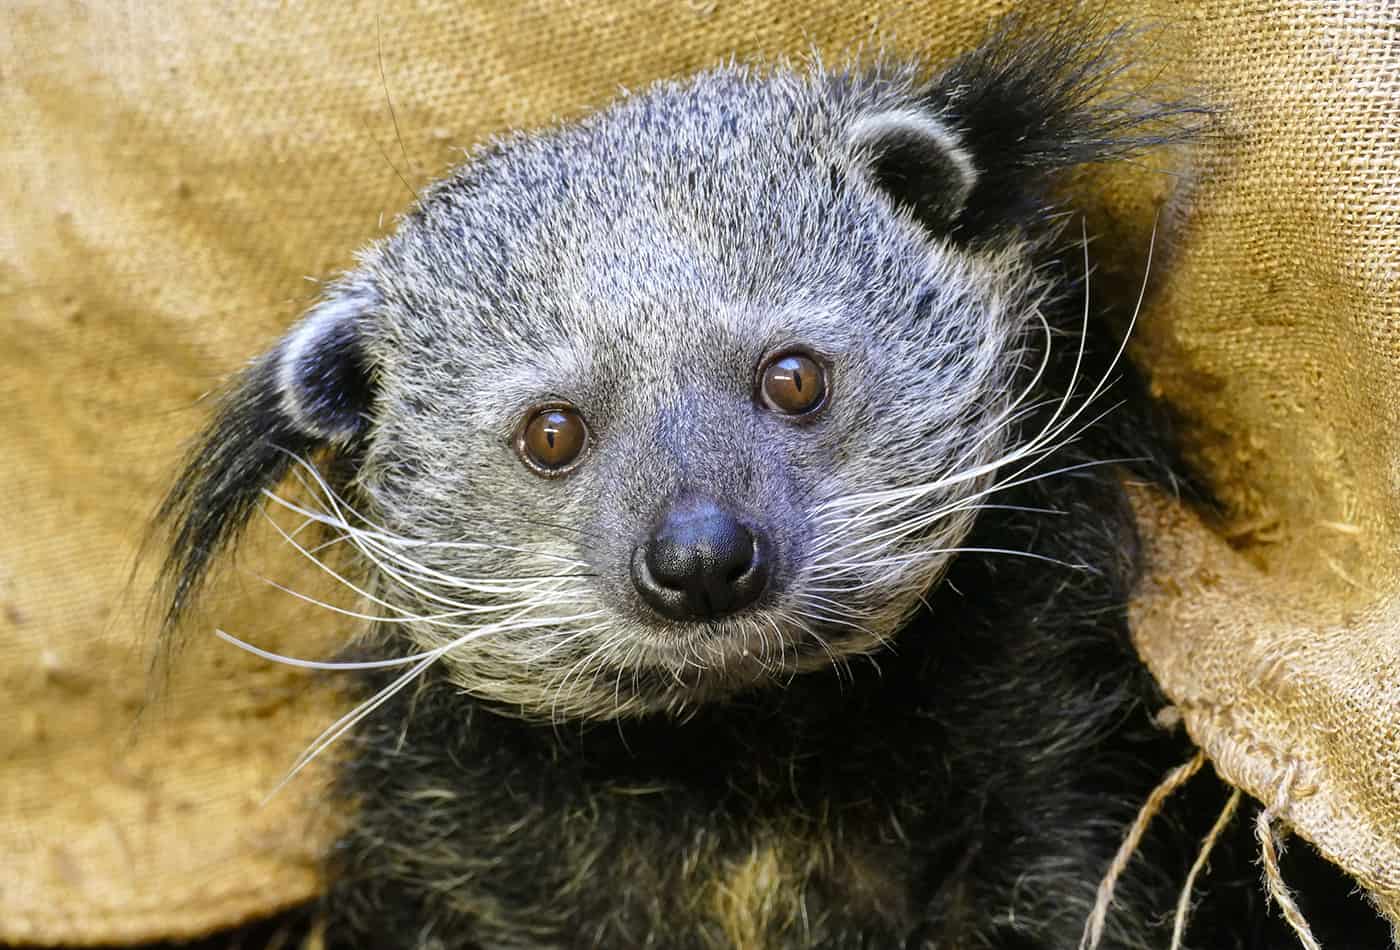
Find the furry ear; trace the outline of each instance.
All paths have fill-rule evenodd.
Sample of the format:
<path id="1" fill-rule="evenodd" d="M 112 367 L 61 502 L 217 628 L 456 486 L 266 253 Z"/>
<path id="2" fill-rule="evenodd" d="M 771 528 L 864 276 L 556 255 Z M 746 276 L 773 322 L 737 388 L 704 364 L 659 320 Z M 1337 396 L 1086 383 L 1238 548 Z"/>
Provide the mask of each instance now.
<path id="1" fill-rule="evenodd" d="M 160 573 L 165 631 L 172 632 L 193 602 L 215 557 L 236 540 L 263 494 L 281 481 L 295 460 L 325 445 L 348 447 L 365 430 L 374 396 L 374 374 L 361 345 L 364 321 L 378 303 L 372 291 L 344 285 L 307 313 L 279 344 L 248 365 L 219 400 L 212 421 L 190 447 L 187 462 L 156 515 L 156 526 L 169 529 L 171 541 Z"/>
<path id="2" fill-rule="evenodd" d="M 977 183 L 978 172 L 970 153 L 962 147 L 956 135 L 933 113 L 924 109 L 911 107 L 885 110 L 859 117 L 848 130 L 848 144 L 859 155 L 866 176 L 897 204 L 909 210 L 920 223 L 931 230 L 947 230 L 958 218 Z"/>
<path id="3" fill-rule="evenodd" d="M 370 374 L 360 347 L 361 315 L 375 306 L 375 299 L 363 289 L 342 292 L 315 307 L 288 333 L 272 354 L 276 367 L 276 381 L 285 414 L 304 431 L 330 442 L 347 442 L 363 430 L 372 398 Z"/>

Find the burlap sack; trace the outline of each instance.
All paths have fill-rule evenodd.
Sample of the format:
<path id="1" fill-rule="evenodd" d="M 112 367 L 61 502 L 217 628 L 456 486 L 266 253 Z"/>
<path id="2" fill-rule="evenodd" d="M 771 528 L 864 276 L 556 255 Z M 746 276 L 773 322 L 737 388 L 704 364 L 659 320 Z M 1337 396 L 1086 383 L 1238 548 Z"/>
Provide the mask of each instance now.
<path id="1" fill-rule="evenodd" d="M 134 723 L 144 695 L 147 569 L 126 584 L 141 530 L 186 437 L 203 418 L 194 400 L 276 336 L 316 292 L 303 277 L 330 275 L 410 201 L 409 189 L 441 173 L 464 146 L 510 126 L 531 126 L 607 100 L 618 88 L 696 69 L 733 53 L 760 58 L 883 41 L 940 56 L 970 42 L 1008 2 L 583 2 L 364 4 L 178 4 L 10 3 L 0 17 L 0 290 L 7 326 L 0 351 L 0 632 L 0 941 L 97 943 L 198 934 L 292 904 L 317 892 L 316 856 L 334 830 L 309 775 L 263 807 L 260 802 L 308 739 L 343 707 L 333 690 L 212 641 L 215 624 L 285 653 L 321 655 L 348 633 L 324 611 L 305 609 L 246 570 L 314 591 L 311 572 L 262 538 L 221 580 L 165 700 Z M 1155 211 L 1167 240 L 1137 348 L 1158 390 L 1184 412 L 1191 447 L 1227 503 L 1225 522 L 1208 530 L 1170 504 L 1144 498 L 1158 561 L 1136 610 L 1143 652 L 1220 773 L 1266 803 L 1366 886 L 1393 920 L 1400 921 L 1400 135 L 1400 8 L 1364 0 L 1226 0 L 1191 2 L 1106 2 L 1110 17 L 1158 24 L 1145 52 L 1155 71 L 1200 90 L 1223 112 L 1178 177 L 1131 171 L 1085 180 L 1085 207 L 1105 206 L 1120 223 L 1098 246 L 1109 275 L 1136 275 Z"/>

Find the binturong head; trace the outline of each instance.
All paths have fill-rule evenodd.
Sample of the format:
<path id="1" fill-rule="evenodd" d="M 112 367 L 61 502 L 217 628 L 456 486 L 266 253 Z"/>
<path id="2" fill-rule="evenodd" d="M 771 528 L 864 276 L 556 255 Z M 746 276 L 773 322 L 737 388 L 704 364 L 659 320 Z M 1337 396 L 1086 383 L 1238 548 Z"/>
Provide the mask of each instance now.
<path id="1" fill-rule="evenodd" d="M 321 485 L 319 518 L 358 552 L 376 632 L 413 653 L 428 652 L 460 687 L 517 715 L 592 719 L 671 711 L 877 650 L 894 635 L 947 565 L 1003 467 L 1029 452 L 1018 424 L 1045 335 L 1042 307 L 1058 291 L 1041 263 L 1049 232 L 1048 189 L 1058 171 L 1135 149 L 1141 113 L 1090 105 L 1111 70 L 1101 51 L 1054 35 L 1038 43 L 998 36 L 930 81 L 909 65 L 882 64 L 846 70 L 726 67 L 629 96 L 573 126 L 500 140 L 424 193 L 414 210 L 231 388 L 163 509 L 175 539 L 166 566 L 170 626 L 178 622 L 213 559 L 294 467 Z"/>

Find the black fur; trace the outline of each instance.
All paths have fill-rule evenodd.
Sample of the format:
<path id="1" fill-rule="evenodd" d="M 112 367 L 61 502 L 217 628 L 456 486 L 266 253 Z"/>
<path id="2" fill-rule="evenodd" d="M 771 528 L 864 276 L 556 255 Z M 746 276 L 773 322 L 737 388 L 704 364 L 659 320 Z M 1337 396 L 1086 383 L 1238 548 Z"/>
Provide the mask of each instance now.
<path id="1" fill-rule="evenodd" d="M 964 207 L 957 197 L 962 173 L 949 159 L 942 143 L 904 130 L 885 135 L 873 138 L 868 144 L 871 150 L 870 173 L 872 181 L 898 204 L 910 210 L 916 219 L 928 229 L 942 233 L 955 224 Z"/>
<path id="2" fill-rule="evenodd" d="M 929 87 L 929 107 L 946 116 L 976 158 L 980 179 L 953 233 L 973 241 L 1045 218 L 1057 180 L 1068 168 L 1122 159 L 1149 149 L 1189 140 L 1210 111 L 1198 103 L 1169 101 L 1113 90 L 1126 68 L 1120 49 L 1132 36 L 1125 28 L 1105 33 L 1070 17 L 1047 32 L 1035 32 L 1014 17 L 976 51 L 959 59 Z"/>
<path id="3" fill-rule="evenodd" d="M 220 553 L 233 546 L 265 493 L 281 483 L 296 459 L 334 443 L 343 462 L 353 456 L 358 437 L 364 432 L 375 396 L 372 370 L 360 348 L 354 320 L 343 320 L 328 324 L 302 347 L 292 367 L 283 367 L 286 340 L 251 363 L 218 397 L 212 422 L 187 450 L 187 463 L 158 510 L 154 525 L 169 528 L 169 549 L 160 573 L 161 600 L 166 604 L 162 627 L 167 647 L 177 643 L 175 634 Z M 359 310 L 373 305 L 365 294 L 337 287 L 324 305 Z M 296 397 L 289 401 L 282 386 L 292 386 Z"/>
<path id="4" fill-rule="evenodd" d="M 351 440 L 366 429 L 374 397 L 374 389 L 370 370 L 359 348 L 356 329 L 352 321 L 341 321 L 333 324 L 299 355 L 289 372 L 297 385 L 299 407 L 318 432 L 330 434 L 343 441 Z"/>
<path id="5" fill-rule="evenodd" d="M 319 438 L 303 429 L 286 411 L 276 383 L 275 351 L 251 364 L 219 399 L 212 422 L 188 450 L 189 461 L 158 510 L 157 524 L 171 526 L 170 548 L 161 572 L 161 599 L 166 605 L 163 626 L 167 645 L 173 643 L 175 631 L 196 598 L 203 581 L 219 553 L 234 544 L 266 491 L 283 480 L 296 456 L 310 452 L 321 443 Z"/>

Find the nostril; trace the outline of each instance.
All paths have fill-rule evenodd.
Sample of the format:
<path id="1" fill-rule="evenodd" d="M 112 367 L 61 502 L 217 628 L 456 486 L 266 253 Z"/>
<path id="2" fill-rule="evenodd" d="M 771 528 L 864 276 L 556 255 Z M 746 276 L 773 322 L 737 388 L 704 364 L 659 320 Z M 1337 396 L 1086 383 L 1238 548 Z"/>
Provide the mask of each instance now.
<path id="1" fill-rule="evenodd" d="M 730 568 L 725 578 L 730 584 L 737 582 L 750 571 L 755 561 L 757 553 L 757 540 L 746 530 L 748 544 L 736 547 L 736 552 L 730 563 Z"/>
<path id="2" fill-rule="evenodd" d="M 658 586 L 679 591 L 684 585 L 686 570 L 684 551 L 671 544 L 659 543 L 654 538 L 645 548 L 644 563 L 651 578 Z"/>

